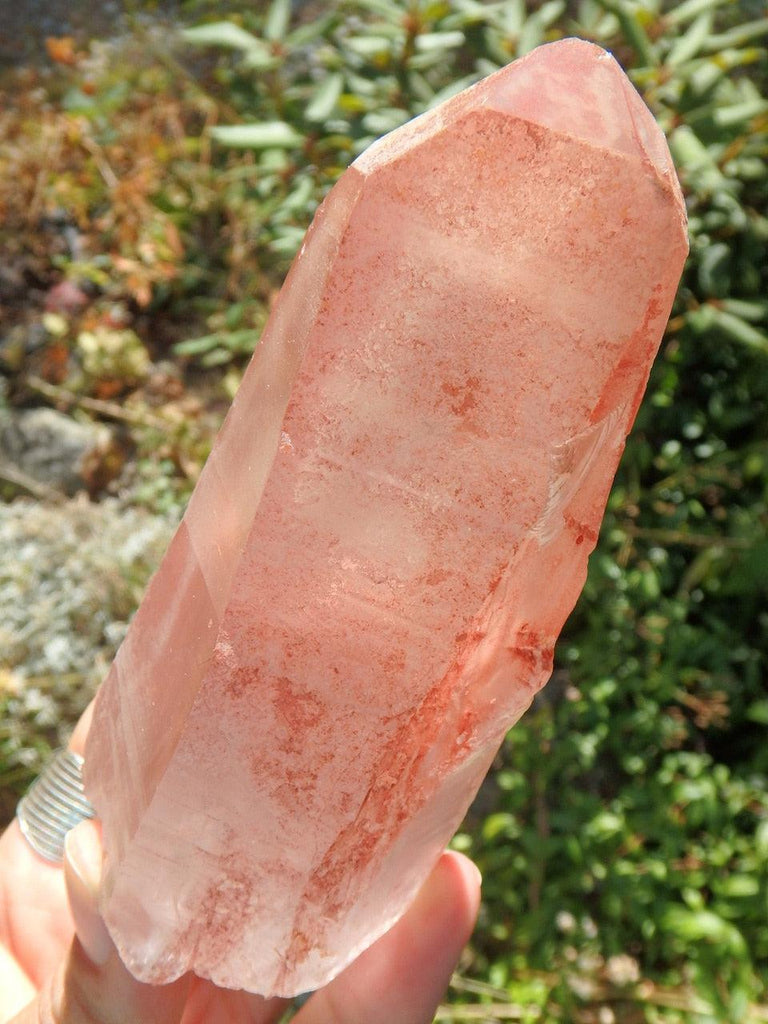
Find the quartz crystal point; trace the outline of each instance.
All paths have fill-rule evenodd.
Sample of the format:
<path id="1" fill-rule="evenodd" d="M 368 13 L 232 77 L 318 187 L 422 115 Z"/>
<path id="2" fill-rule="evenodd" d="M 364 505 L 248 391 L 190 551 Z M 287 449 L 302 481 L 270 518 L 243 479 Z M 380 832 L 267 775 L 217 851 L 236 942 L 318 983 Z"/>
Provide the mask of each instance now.
<path id="1" fill-rule="evenodd" d="M 459 822 L 506 734 L 550 674 L 554 641 L 580 590 L 613 476 L 671 306 L 686 252 L 685 209 L 663 134 L 612 57 L 591 44 L 570 40 L 543 47 L 375 144 L 342 176 L 315 218 L 172 544 L 143 601 L 97 702 L 86 758 L 86 788 L 105 825 L 104 916 L 128 968 L 146 982 L 167 982 L 189 969 L 223 986 L 286 996 L 322 985 L 394 922 L 407 906 Z"/>

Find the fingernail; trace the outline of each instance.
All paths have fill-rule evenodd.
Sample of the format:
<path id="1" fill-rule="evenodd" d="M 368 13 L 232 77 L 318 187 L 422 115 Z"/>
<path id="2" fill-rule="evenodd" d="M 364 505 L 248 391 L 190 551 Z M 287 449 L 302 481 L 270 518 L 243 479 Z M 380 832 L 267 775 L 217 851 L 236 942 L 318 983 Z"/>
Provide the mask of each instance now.
<path id="1" fill-rule="evenodd" d="M 84 821 L 69 832 L 65 840 L 65 876 L 70 906 L 78 939 L 89 959 L 97 966 L 103 966 L 111 956 L 114 946 L 98 909 L 98 898 L 100 886 L 102 854 L 98 828 L 93 821 Z"/>

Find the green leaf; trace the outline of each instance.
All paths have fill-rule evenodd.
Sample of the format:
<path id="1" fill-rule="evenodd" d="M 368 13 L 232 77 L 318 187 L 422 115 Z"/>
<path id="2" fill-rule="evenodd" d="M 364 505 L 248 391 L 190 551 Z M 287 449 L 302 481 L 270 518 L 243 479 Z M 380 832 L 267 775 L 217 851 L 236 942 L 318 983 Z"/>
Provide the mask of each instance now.
<path id="1" fill-rule="evenodd" d="M 335 73 L 327 76 L 315 91 L 305 111 L 305 117 L 311 122 L 322 122 L 328 119 L 335 108 L 344 88 L 344 77 L 342 73 Z"/>
<path id="2" fill-rule="evenodd" d="M 768 301 L 751 301 L 727 298 L 723 300 L 721 304 L 722 309 L 734 314 L 745 320 L 756 323 L 768 323 Z"/>
<path id="3" fill-rule="evenodd" d="M 71 113 L 78 114 L 87 114 L 96 108 L 96 101 L 94 97 L 88 95 L 78 88 L 74 88 L 67 91 L 63 98 L 62 105 L 63 109 Z"/>
<path id="4" fill-rule="evenodd" d="M 402 23 L 403 17 L 403 8 L 390 0 L 357 0 L 357 6 L 376 14 L 393 24 L 398 26 Z"/>
<path id="5" fill-rule="evenodd" d="M 768 857 L 768 819 L 761 822 L 758 827 L 755 834 L 755 849 L 759 857 L 765 862 Z M 768 724 L 768 719 L 765 723 Z"/>
<path id="6" fill-rule="evenodd" d="M 471 850 L 473 843 L 472 836 L 460 832 L 454 835 L 454 836 L 450 843 L 450 847 L 455 850 L 462 852 L 467 852 Z"/>
<path id="7" fill-rule="evenodd" d="M 415 47 L 418 52 L 423 52 L 444 51 L 464 44 L 464 33 L 460 31 L 452 31 L 450 32 L 440 32 L 424 33 L 416 37 L 415 43 Z"/>
<path id="8" fill-rule="evenodd" d="M 597 0 L 598 5 L 616 17 L 627 42 L 632 46 L 643 65 L 647 67 L 656 67 L 659 63 L 658 55 L 641 22 L 641 9 L 636 8 L 625 0 Z"/>
<path id="9" fill-rule="evenodd" d="M 755 701 L 748 707 L 746 715 L 747 719 L 758 724 L 768 726 L 768 699 Z"/>
<path id="10" fill-rule="evenodd" d="M 728 271 L 730 267 L 732 256 L 731 247 L 722 242 L 717 242 L 709 246 L 703 251 L 699 260 L 698 273 L 700 287 L 705 295 L 719 297 L 727 294 L 730 278 Z"/>
<path id="11" fill-rule="evenodd" d="M 496 9 L 493 5 L 487 6 L 474 0 L 453 0 L 451 7 L 451 14 L 442 21 L 446 29 L 456 27 L 463 27 L 491 22 L 495 21 Z"/>
<path id="12" fill-rule="evenodd" d="M 550 0 L 533 13 L 528 15 L 520 29 L 517 42 L 517 55 L 521 57 L 544 42 L 546 31 L 557 19 L 565 9 L 565 3 L 561 0 Z"/>
<path id="13" fill-rule="evenodd" d="M 422 108 L 428 107 L 434 96 L 434 90 L 429 83 L 428 79 L 424 75 L 413 69 L 413 64 L 411 64 L 408 77 L 410 88 L 413 95 L 413 99 L 420 112 Z"/>
<path id="14" fill-rule="evenodd" d="M 181 355 L 187 355 L 192 356 L 201 354 L 209 351 L 218 345 L 221 334 L 217 333 L 206 335 L 176 343 L 173 347 L 175 353 Z"/>
<path id="15" fill-rule="evenodd" d="M 273 42 L 284 40 L 287 34 L 292 10 L 291 0 L 273 0 L 266 17 L 264 25 L 264 37 Z"/>
<path id="16" fill-rule="evenodd" d="M 673 6 L 664 14 L 664 19 L 667 25 L 674 26 L 680 25 L 693 20 L 703 13 L 708 12 L 713 12 L 718 8 L 732 2 L 732 0 L 684 0 L 684 2 Z"/>
<path id="17" fill-rule="evenodd" d="M 329 14 L 311 20 L 294 28 L 284 41 L 287 48 L 294 50 L 302 48 L 320 37 L 325 36 L 337 21 L 337 15 Z"/>
<path id="18" fill-rule="evenodd" d="M 345 45 L 355 53 L 366 58 L 372 58 L 384 54 L 389 54 L 392 48 L 392 41 L 385 36 L 358 36 L 350 37 L 345 40 Z"/>
<path id="19" fill-rule="evenodd" d="M 263 72 L 275 69 L 283 63 L 283 56 L 279 53 L 275 53 L 268 44 L 263 44 L 259 47 L 254 47 L 245 52 L 242 59 L 242 67 L 259 72 Z"/>
<path id="20" fill-rule="evenodd" d="M 768 336 L 741 318 L 722 309 L 713 309 L 713 323 L 733 340 L 768 355 Z"/>
<path id="21" fill-rule="evenodd" d="M 220 331 L 180 342 L 174 345 L 174 353 L 181 355 L 202 357 L 201 362 L 207 366 L 219 365 L 231 359 L 234 354 L 247 354 L 252 351 L 259 339 L 260 331 L 252 328 L 246 328 L 240 330 Z"/>
<path id="22" fill-rule="evenodd" d="M 624 823 L 620 816 L 607 810 L 603 810 L 598 813 L 586 827 L 586 833 L 598 841 L 598 842 L 607 840 L 621 833 L 624 828 Z"/>
<path id="23" fill-rule="evenodd" d="M 720 897 L 741 899 L 758 896 L 761 888 L 758 879 L 753 876 L 741 874 L 739 875 L 734 874 L 725 878 L 716 884 L 716 892 Z"/>
<path id="24" fill-rule="evenodd" d="M 304 136 L 284 122 L 275 121 L 250 124 L 223 126 L 217 126 L 210 129 L 210 136 L 222 144 L 235 148 L 252 149 L 291 149 L 300 147 L 304 142 Z"/>
<path id="25" fill-rule="evenodd" d="M 543 28 L 539 21 L 536 17 L 532 16 L 527 19 L 519 36 L 516 51 L 516 56 L 520 57 L 530 52 L 537 47 L 543 42 L 544 32 Z"/>
<path id="26" fill-rule="evenodd" d="M 710 36 L 707 42 L 706 48 L 708 52 L 716 52 L 733 47 L 740 47 L 764 36 L 768 36 L 768 17 L 754 21 L 740 24 L 720 34 Z"/>
<path id="27" fill-rule="evenodd" d="M 713 155 L 688 125 L 681 125 L 672 132 L 668 140 L 671 151 L 677 165 L 681 170 L 697 178 L 701 187 L 707 191 L 714 191 L 725 186 L 726 180 L 719 168 Z"/>
<path id="28" fill-rule="evenodd" d="M 263 48 L 265 44 L 261 39 L 230 21 L 219 21 L 192 27 L 182 30 L 182 38 L 190 44 L 202 46 L 220 46 L 233 49 L 246 50 L 253 48 Z"/>
<path id="29" fill-rule="evenodd" d="M 305 231 L 303 229 L 289 225 L 283 225 L 269 245 L 270 250 L 278 254 L 292 257 L 301 245 L 305 235 Z"/>
<path id="30" fill-rule="evenodd" d="M 313 17 L 310 21 L 291 30 L 284 42 L 287 49 L 296 50 L 328 34 L 338 21 L 338 14 L 326 14 L 318 17 Z"/>
<path id="31" fill-rule="evenodd" d="M 509 0 L 509 2 L 503 5 L 501 15 L 504 31 L 512 36 L 519 35 L 523 28 L 526 18 L 526 6 L 524 0 Z"/>
<path id="32" fill-rule="evenodd" d="M 365 115 L 362 122 L 365 130 L 380 136 L 392 131 L 404 123 L 409 119 L 408 112 L 398 108 L 391 108 L 385 107 Z"/>
<path id="33" fill-rule="evenodd" d="M 202 357 L 200 361 L 204 367 L 211 368 L 224 365 L 232 360 L 233 353 L 224 348 L 214 348 Z"/>
<path id="34" fill-rule="evenodd" d="M 565 0 L 548 0 L 540 6 L 536 14 L 542 25 L 547 28 L 551 27 L 565 12 L 567 7 Z"/>
<path id="35" fill-rule="evenodd" d="M 676 67 L 689 61 L 698 54 L 711 33 L 713 21 L 713 15 L 711 11 L 707 11 L 694 20 L 685 34 L 677 39 L 671 49 L 666 59 L 666 64 L 671 67 Z"/>
<path id="36" fill-rule="evenodd" d="M 528 16 L 520 29 L 516 51 L 518 56 L 522 56 L 534 49 L 544 41 L 547 28 L 562 15 L 566 5 L 562 0 L 550 0 Z"/>
<path id="37" fill-rule="evenodd" d="M 311 207 L 315 190 L 315 184 L 311 177 L 307 176 L 295 179 L 292 190 L 283 202 L 282 207 L 287 213 L 302 215 Z"/>
<path id="38" fill-rule="evenodd" d="M 752 99 L 733 105 L 718 107 L 713 114 L 713 119 L 718 126 L 727 127 L 743 124 L 760 115 L 768 112 L 768 100 L 760 99 Z"/>
<path id="39" fill-rule="evenodd" d="M 436 106 L 474 84 L 477 80 L 477 76 L 473 74 L 454 81 L 434 95 L 428 104 L 430 109 Z"/>
<path id="40" fill-rule="evenodd" d="M 681 906 L 670 906 L 662 916 L 662 926 L 686 942 L 700 942 L 705 941 L 721 944 L 733 953 L 741 952 L 745 947 L 744 939 L 736 928 L 714 912 L 706 910 L 689 910 Z"/>

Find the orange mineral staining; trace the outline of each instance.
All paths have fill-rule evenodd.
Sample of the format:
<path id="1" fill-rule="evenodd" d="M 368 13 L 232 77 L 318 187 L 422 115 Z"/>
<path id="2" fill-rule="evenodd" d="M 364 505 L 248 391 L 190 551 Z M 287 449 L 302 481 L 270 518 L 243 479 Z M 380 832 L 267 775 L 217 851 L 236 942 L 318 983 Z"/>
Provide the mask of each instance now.
<path id="1" fill-rule="evenodd" d="M 593 45 L 570 40 L 543 47 L 370 147 L 343 176 L 317 214 L 180 527 L 100 693 L 87 752 L 85 783 L 104 823 L 106 859 L 104 915 L 127 966 L 142 980 L 165 983 L 190 969 L 223 986 L 287 995 L 322 985 L 394 922 L 408 904 L 464 813 L 506 731 L 523 712 L 551 670 L 553 644 L 580 590 L 613 476 L 671 306 L 686 252 L 684 205 L 662 133 L 612 57 Z"/>

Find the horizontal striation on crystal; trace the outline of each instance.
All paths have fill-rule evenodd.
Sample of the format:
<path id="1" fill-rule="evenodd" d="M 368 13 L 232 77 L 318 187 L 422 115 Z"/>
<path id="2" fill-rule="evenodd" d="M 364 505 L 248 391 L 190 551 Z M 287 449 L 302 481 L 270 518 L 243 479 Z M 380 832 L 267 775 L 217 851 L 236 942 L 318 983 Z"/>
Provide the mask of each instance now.
<path id="1" fill-rule="evenodd" d="M 349 169 L 319 209 L 179 530 L 99 696 L 86 757 L 86 788 L 103 821 L 106 853 L 105 919 L 128 968 L 144 981 L 166 982 L 189 969 L 226 987 L 287 996 L 323 985 L 402 914 L 462 817 L 505 734 L 550 675 L 554 642 L 581 589 L 610 486 L 673 300 L 687 248 L 684 205 L 662 133 L 614 60 L 595 45 L 569 40 L 543 47 L 377 143 Z"/>

